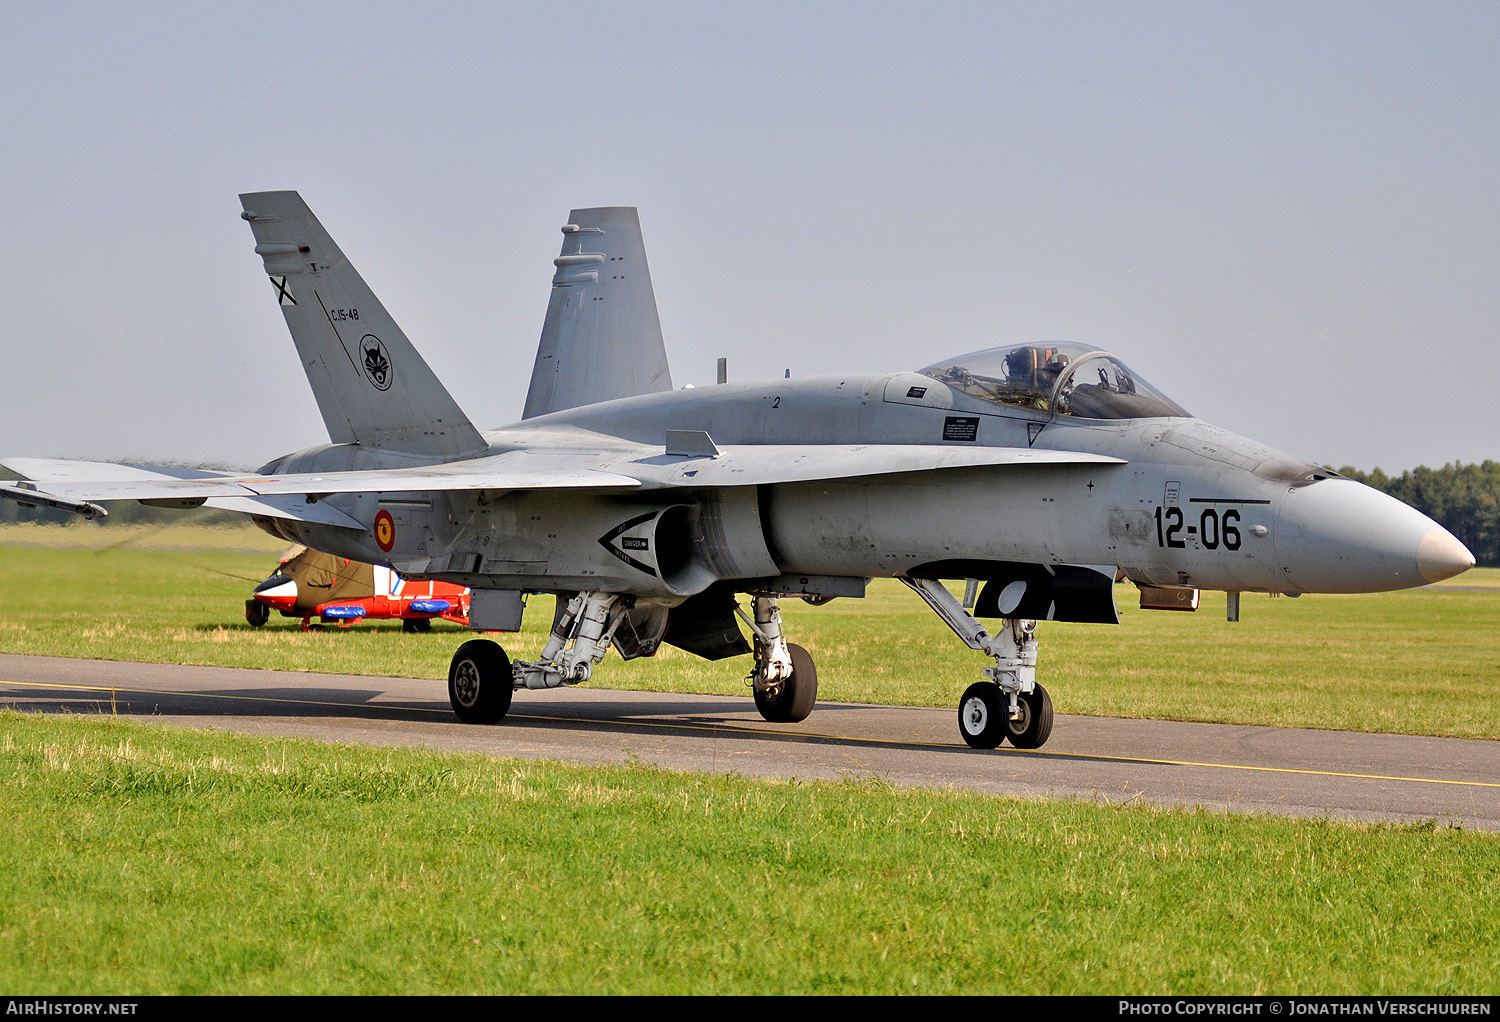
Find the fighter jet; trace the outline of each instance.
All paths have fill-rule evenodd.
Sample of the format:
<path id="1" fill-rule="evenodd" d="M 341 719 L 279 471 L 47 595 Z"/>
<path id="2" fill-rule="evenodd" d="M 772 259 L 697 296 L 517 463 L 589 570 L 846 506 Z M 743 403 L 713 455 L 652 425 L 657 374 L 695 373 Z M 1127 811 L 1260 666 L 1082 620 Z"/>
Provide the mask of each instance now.
<path id="1" fill-rule="evenodd" d="M 476 429 L 295 191 L 242 194 L 243 211 L 331 440 L 269 462 L 253 475 L 13 458 L 3 463 L 30 481 L 0 483 L 0 494 L 30 504 L 101 515 L 100 501 L 131 499 L 175 508 L 208 505 L 246 512 L 269 533 L 347 558 L 389 564 L 404 576 L 472 587 L 471 629 L 517 631 L 532 597 L 556 596 L 550 635 L 540 652 L 514 662 L 495 640 L 473 638 L 457 648 L 447 677 L 451 706 L 462 721 L 492 725 L 507 715 L 514 691 L 585 683 L 611 647 L 628 661 L 668 643 L 709 659 L 751 654 L 754 703 L 767 721 L 800 722 L 815 706 L 818 676 L 809 652 L 788 640 L 778 601 L 860 598 L 873 578 L 896 578 L 928 604 L 962 641 L 990 661 L 959 699 L 959 733 L 969 746 L 1039 748 L 1053 729 L 1052 699 L 1035 678 L 1039 621 L 1116 623 L 1115 582 L 1130 579 L 1148 606 L 1180 606 L 1195 589 L 1276 593 L 1361 593 L 1420 586 L 1466 571 L 1475 559 L 1455 537 L 1417 510 L 1336 473 L 1197 419 L 1106 350 L 1070 343 L 1018 343 L 930 361 L 912 370 L 673 389 L 637 214 L 632 207 L 574 209 L 566 222 L 529 391 L 520 421 L 486 433 Z M 964 583 L 962 601 L 944 583 Z"/>

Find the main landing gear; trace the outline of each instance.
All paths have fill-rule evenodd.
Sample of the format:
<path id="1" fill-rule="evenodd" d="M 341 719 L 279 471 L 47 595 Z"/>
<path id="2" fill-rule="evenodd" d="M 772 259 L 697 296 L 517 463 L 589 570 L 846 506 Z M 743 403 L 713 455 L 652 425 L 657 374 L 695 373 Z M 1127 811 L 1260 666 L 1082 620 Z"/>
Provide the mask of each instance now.
<path id="1" fill-rule="evenodd" d="M 664 613 L 659 619 L 648 606 L 637 608 L 630 597 L 594 591 L 575 594 L 559 615 L 537 662 L 511 661 L 499 644 L 485 638 L 466 641 L 454 655 L 449 672 L 449 699 L 457 716 L 466 723 L 494 724 L 507 714 L 515 688 L 549 688 L 586 681 L 607 652 L 621 627 L 621 650 L 631 657 L 653 651 L 666 627 Z M 995 659 L 983 672 L 987 680 L 973 684 L 964 693 L 959 706 L 960 735 L 971 748 L 994 749 L 1007 740 L 1019 749 L 1038 749 L 1049 739 L 1053 724 L 1053 707 L 1047 691 L 1034 680 L 1037 651 L 1034 619 L 1005 619 L 994 636 L 937 580 L 902 578 L 967 645 Z M 752 596 L 753 617 L 734 607 L 735 612 L 753 633 L 754 665 L 751 676 L 755 705 L 765 720 L 778 724 L 804 721 L 816 704 L 817 674 L 813 659 L 803 647 L 785 641 L 777 598 L 770 596 Z"/>
<path id="2" fill-rule="evenodd" d="M 968 646 L 994 658 L 995 664 L 984 669 L 986 681 L 974 683 L 965 692 L 959 704 L 960 733 L 969 747 L 992 750 L 1008 739 L 1015 748 L 1032 749 L 1041 747 L 1051 734 L 1053 719 L 1052 703 L 1046 690 L 1035 682 L 1037 647 L 1034 620 L 1005 619 L 996 635 L 991 636 L 977 619 L 937 580 L 901 578 L 902 582 L 918 594 Z"/>
<path id="3" fill-rule="evenodd" d="M 537 662 L 511 661 L 500 645 L 489 639 L 473 639 L 462 644 L 451 661 L 449 673 L 449 699 L 456 715 L 465 723 L 494 724 L 508 713 L 514 688 L 549 688 L 586 682 L 618 636 L 621 653 L 628 658 L 653 652 L 666 626 L 665 610 L 637 604 L 629 597 L 599 592 L 582 592 L 572 598 L 558 617 Z M 797 723 L 808 716 L 816 703 L 817 675 L 813 660 L 803 647 L 785 642 L 776 598 L 757 596 L 753 598 L 753 619 L 734 609 L 754 633 L 752 682 L 756 707 L 768 722 Z"/>
<path id="4" fill-rule="evenodd" d="M 810 714 L 816 702 L 817 686 L 816 668 L 810 654 L 801 646 L 785 642 L 778 603 L 775 597 L 755 596 L 753 600 L 753 620 L 736 607 L 735 612 L 754 633 L 753 651 L 754 665 L 750 679 L 757 709 L 765 720 L 775 723 L 793 723 L 802 721 Z"/>
<path id="5" fill-rule="evenodd" d="M 573 597 L 559 616 L 537 662 L 511 661 L 499 644 L 487 639 L 470 640 L 461 646 L 450 663 L 449 680 L 450 703 L 458 717 L 466 723 L 494 724 L 507 715 L 514 688 L 549 688 L 586 681 L 607 652 L 615 632 L 627 615 L 628 601 L 613 593 L 583 592 Z"/>

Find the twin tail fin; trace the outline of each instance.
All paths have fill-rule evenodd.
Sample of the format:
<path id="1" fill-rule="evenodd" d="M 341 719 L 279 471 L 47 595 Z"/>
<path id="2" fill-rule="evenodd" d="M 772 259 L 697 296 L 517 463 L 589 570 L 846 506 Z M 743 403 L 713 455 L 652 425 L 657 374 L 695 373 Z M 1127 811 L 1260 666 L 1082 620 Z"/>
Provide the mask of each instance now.
<path id="1" fill-rule="evenodd" d="M 453 459 L 485 451 L 485 441 L 295 190 L 241 194 L 242 216 L 250 225 L 272 289 L 286 321 L 331 439 L 336 443 L 355 443 L 368 447 Z"/>
<path id="2" fill-rule="evenodd" d="M 527 418 L 598 402 L 671 390 L 672 384 L 637 211 L 633 206 L 573 209 L 563 230 L 561 253 L 554 261 L 556 270 L 523 417 Z"/>

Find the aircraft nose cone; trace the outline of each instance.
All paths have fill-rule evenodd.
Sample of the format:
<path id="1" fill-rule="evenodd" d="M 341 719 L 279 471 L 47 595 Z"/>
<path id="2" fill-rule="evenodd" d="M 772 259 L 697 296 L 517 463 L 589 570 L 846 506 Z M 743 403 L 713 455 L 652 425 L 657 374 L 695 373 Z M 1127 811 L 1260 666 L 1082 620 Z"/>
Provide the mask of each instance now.
<path id="1" fill-rule="evenodd" d="M 1472 554 L 1456 538 L 1426 515 L 1386 494 L 1352 480 L 1328 479 L 1288 490 L 1281 502 L 1276 521 L 1275 549 L 1286 578 L 1297 590 L 1308 592 L 1347 593 L 1387 591 L 1424 585 L 1458 574 L 1475 564 Z"/>
<path id="2" fill-rule="evenodd" d="M 1476 560 L 1466 546 L 1444 528 L 1436 526 L 1423 537 L 1418 546 L 1416 558 L 1419 573 L 1430 583 L 1438 582 L 1464 572 L 1475 565 Z"/>
<path id="3" fill-rule="evenodd" d="M 296 581 L 278 571 L 255 587 L 254 596 L 262 601 L 274 606 L 289 605 L 295 602 L 298 595 L 298 589 Z"/>

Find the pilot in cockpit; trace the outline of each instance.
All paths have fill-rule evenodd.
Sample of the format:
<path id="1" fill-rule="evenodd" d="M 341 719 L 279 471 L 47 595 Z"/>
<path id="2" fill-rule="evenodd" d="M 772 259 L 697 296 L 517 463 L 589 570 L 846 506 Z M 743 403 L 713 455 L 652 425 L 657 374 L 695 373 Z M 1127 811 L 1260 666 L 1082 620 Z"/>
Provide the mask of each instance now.
<path id="1" fill-rule="evenodd" d="M 1188 413 L 1105 352 L 1079 345 L 1046 343 L 979 351 L 918 370 L 965 394 L 997 404 L 1058 415 L 1105 419 L 1156 417 L 1187 417 Z"/>
<path id="2" fill-rule="evenodd" d="M 1059 375 L 1067 367 L 1069 356 L 1053 348 L 1033 347 L 1020 347 L 1006 354 L 1004 362 L 1008 390 L 1033 394 L 1037 397 L 1039 406 L 1045 407 Z"/>

